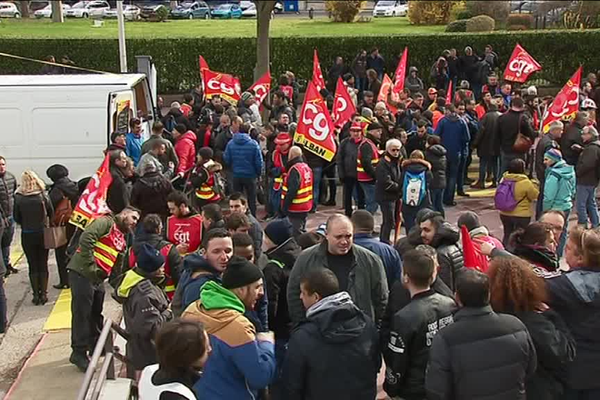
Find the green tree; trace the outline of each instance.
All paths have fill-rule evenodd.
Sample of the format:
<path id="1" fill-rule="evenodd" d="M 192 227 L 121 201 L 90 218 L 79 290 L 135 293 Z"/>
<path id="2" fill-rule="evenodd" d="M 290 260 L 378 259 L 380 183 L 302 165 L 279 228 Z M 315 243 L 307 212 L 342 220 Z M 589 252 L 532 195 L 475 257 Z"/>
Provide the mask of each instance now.
<path id="1" fill-rule="evenodd" d="M 426 0 L 413 0 L 409 2 L 408 18 L 411 24 L 420 25 L 443 25 L 447 24 L 450 18 L 452 10 L 455 6 L 462 4 L 462 1 L 448 1 Z"/>
<path id="2" fill-rule="evenodd" d="M 343 1 L 331 0 L 327 0 L 325 5 L 327 10 L 330 14 L 334 22 L 342 22 L 349 23 L 354 21 L 356 17 L 360 12 L 362 8 L 366 5 L 366 1 L 358 0 L 347 0 Z"/>

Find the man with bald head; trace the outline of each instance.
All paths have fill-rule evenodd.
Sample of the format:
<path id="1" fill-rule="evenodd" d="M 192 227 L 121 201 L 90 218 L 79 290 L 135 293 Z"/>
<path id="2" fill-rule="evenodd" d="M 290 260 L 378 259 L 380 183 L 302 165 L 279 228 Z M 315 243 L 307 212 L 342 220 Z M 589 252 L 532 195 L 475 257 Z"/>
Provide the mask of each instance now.
<path id="1" fill-rule="evenodd" d="M 288 217 L 294 228 L 294 236 L 297 237 L 304 232 L 307 217 L 313 206 L 313 174 L 311 169 L 304 161 L 301 148 L 297 146 L 292 146 L 289 151 L 288 156 L 288 162 L 286 166 L 287 173 L 284 179 L 281 198 L 281 205 L 280 212 L 283 217 Z"/>
<path id="2" fill-rule="evenodd" d="M 388 302 L 388 287 L 386 275 L 381 258 L 368 250 L 353 243 L 353 225 L 349 218 L 341 214 L 334 214 L 327 220 L 325 241 L 303 251 L 294 264 L 288 283 L 287 298 L 290 317 L 293 323 L 297 324 L 305 318 L 305 310 L 300 297 L 300 283 L 303 277 L 310 271 L 320 268 L 326 268 L 334 272 L 339 282 L 340 291 L 347 291 L 358 308 L 371 317 L 378 327 Z"/>

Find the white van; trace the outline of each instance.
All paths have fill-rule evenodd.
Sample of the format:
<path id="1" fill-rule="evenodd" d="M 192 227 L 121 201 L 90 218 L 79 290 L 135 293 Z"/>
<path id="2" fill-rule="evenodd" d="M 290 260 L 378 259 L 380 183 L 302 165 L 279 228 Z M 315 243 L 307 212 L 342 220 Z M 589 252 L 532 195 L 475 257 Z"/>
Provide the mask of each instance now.
<path id="1" fill-rule="evenodd" d="M 154 105 L 145 74 L 97 74 L 93 75 L 75 74 L 61 75 L 14 75 L 0 76 L 0 154 L 7 159 L 8 169 L 18 177 L 25 169 L 33 169 L 42 179 L 47 180 L 45 172 L 50 165 L 57 163 L 65 165 L 69 169 L 71 179 L 76 180 L 93 174 L 104 158 L 103 152 L 109 143 L 113 131 L 129 132 L 128 121 L 135 116 L 141 116 L 146 137 L 151 132 L 150 124 L 154 118 Z"/>

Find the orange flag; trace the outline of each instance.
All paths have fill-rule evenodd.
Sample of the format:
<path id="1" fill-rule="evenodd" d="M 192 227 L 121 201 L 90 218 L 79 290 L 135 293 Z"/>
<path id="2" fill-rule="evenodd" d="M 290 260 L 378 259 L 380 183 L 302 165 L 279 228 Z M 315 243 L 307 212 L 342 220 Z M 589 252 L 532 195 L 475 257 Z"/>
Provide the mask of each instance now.
<path id="1" fill-rule="evenodd" d="M 108 188 L 111 184 L 113 180 L 109 170 L 109 154 L 106 154 L 104 161 L 90 180 L 78 201 L 72 213 L 69 223 L 78 227 L 84 229 L 95 219 L 111 212 L 106 202 Z"/>
<path id="2" fill-rule="evenodd" d="M 581 83 L 582 67 L 580 67 L 557 95 L 547 111 L 543 119 L 542 128 L 543 132 L 547 133 L 552 122 L 562 120 L 571 120 L 579 110 L 579 90 Z"/>

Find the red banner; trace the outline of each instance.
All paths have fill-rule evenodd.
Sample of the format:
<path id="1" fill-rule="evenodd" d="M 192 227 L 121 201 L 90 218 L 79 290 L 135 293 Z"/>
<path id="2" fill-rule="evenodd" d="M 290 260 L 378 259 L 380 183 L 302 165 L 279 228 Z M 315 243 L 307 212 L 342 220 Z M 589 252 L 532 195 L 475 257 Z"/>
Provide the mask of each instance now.
<path id="1" fill-rule="evenodd" d="M 84 229 L 95 219 L 105 214 L 111 213 L 106 203 L 107 191 L 113 180 L 109 170 L 109 154 L 107 154 L 103 162 L 96 172 L 89 181 L 77 204 L 74 209 L 69 222 L 79 228 Z"/>
<path id="2" fill-rule="evenodd" d="M 395 81 L 393 89 L 393 94 L 399 94 L 404 88 L 404 84 L 406 75 L 406 71 L 408 52 L 408 47 L 405 47 L 402 55 L 394 75 L 394 81 Z"/>
<path id="3" fill-rule="evenodd" d="M 200 55 L 199 58 L 200 73 L 202 77 L 202 75 L 205 70 L 209 70 L 209 67 L 206 61 L 202 55 Z"/>
<path id="4" fill-rule="evenodd" d="M 308 85 L 300 117 L 294 137 L 294 141 L 300 144 L 307 150 L 329 161 L 333 159 L 337 149 L 334 132 L 334 126 L 325 101 L 319 93 L 314 82 L 310 81 Z"/>
<path id="5" fill-rule="evenodd" d="M 393 83 L 391 79 L 387 74 L 383 74 L 383 79 L 380 91 L 378 95 L 377 100 L 386 103 L 388 110 L 395 114 L 397 113 L 397 108 L 388 103 L 388 95 L 392 89 Z"/>
<path id="6" fill-rule="evenodd" d="M 236 105 L 240 99 L 241 93 L 241 88 L 239 79 L 231 75 L 216 72 L 209 70 L 204 70 L 203 77 L 206 99 L 209 100 L 216 95 L 220 95 L 225 100 L 231 104 Z"/>
<path id="7" fill-rule="evenodd" d="M 350 96 L 348 89 L 341 78 L 339 76 L 336 87 L 334 105 L 332 115 L 332 119 L 335 125 L 335 127 L 340 128 L 353 117 L 356 112 L 356 107 Z"/>
<path id="8" fill-rule="evenodd" d="M 526 82 L 529 76 L 533 73 L 542 69 L 541 65 L 519 44 L 517 43 L 505 70 L 504 75 L 504 79 L 509 81 L 521 83 Z"/>
<path id="9" fill-rule="evenodd" d="M 580 67 L 566 84 L 557 95 L 547 111 L 543 119 L 542 128 L 544 133 L 548 132 L 550 124 L 555 121 L 568 120 L 574 118 L 575 113 L 579 111 L 579 90 L 581 83 L 582 67 Z"/>
<path id="10" fill-rule="evenodd" d="M 451 80 L 449 80 L 449 82 L 446 97 L 446 106 L 447 106 L 453 103 L 452 99 L 453 81 Z"/>
<path id="11" fill-rule="evenodd" d="M 250 90 L 254 90 L 256 102 L 260 105 L 268 95 L 270 91 L 271 87 L 271 77 L 270 72 L 267 72 L 251 86 Z"/>
<path id="12" fill-rule="evenodd" d="M 319 61 L 317 50 L 315 48 L 314 52 L 313 61 L 313 73 L 312 80 L 319 94 L 321 90 L 326 87 L 325 85 L 325 81 L 322 73 Z"/>

